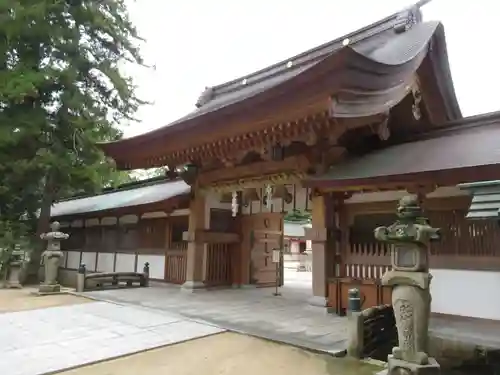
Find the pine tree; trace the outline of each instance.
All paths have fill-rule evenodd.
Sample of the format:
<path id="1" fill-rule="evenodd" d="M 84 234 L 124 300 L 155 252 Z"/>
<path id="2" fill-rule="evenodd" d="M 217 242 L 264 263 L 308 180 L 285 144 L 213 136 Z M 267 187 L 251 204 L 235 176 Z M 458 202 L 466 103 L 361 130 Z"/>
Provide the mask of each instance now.
<path id="1" fill-rule="evenodd" d="M 118 174 L 96 145 L 97 142 L 119 139 L 122 135 L 116 125 L 132 120 L 137 108 L 143 103 L 137 98 L 132 80 L 120 70 L 124 63 L 144 64 L 137 46 L 140 40 L 137 31 L 129 19 L 124 0 L 1 0 L 0 6 L 0 203 L 0 213 L 3 219 L 14 220 L 21 214 L 31 218 L 40 209 L 37 233 L 47 230 L 50 217 L 50 208 L 54 201 L 75 191 L 96 189 L 123 175 Z M 34 254 L 33 263 L 39 262 L 39 255 Z"/>

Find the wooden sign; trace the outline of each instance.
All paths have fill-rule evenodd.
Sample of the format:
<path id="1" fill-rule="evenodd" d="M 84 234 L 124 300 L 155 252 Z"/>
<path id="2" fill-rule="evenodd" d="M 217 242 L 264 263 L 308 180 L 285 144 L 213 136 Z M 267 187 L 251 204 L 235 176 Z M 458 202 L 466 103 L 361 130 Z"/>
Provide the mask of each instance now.
<path id="1" fill-rule="evenodd" d="M 280 261 L 281 255 L 281 251 L 278 249 L 273 249 L 272 258 L 272 262 L 275 263 L 279 263 Z"/>

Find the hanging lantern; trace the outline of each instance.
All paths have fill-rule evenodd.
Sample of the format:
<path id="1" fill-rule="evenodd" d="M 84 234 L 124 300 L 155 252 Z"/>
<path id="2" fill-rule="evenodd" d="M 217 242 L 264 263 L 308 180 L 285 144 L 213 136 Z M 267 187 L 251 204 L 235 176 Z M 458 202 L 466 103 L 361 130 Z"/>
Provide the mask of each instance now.
<path id="1" fill-rule="evenodd" d="M 272 199 L 273 189 L 271 185 L 269 183 L 265 188 L 265 204 L 267 209 L 271 209 Z"/>
<path id="2" fill-rule="evenodd" d="M 238 195 L 237 191 L 233 191 L 232 194 L 231 209 L 232 207 L 232 216 L 235 217 L 237 216 L 238 210 Z"/>

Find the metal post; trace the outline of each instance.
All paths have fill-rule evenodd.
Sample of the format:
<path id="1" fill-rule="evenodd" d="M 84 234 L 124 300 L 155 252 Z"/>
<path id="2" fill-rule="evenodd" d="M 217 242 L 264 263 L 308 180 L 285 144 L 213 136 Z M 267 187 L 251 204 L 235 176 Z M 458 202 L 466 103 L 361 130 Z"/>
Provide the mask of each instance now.
<path id="1" fill-rule="evenodd" d="M 281 251 L 278 249 L 273 249 L 273 255 L 272 259 L 276 266 L 275 285 L 275 291 L 272 296 L 281 296 L 281 294 L 279 291 L 280 271 L 280 265 Z"/>

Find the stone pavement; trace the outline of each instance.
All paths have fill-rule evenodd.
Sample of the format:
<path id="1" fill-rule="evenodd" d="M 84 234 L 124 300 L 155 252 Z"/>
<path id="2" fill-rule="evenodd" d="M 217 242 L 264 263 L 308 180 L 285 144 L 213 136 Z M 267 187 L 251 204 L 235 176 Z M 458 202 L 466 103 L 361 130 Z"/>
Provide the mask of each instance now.
<path id="1" fill-rule="evenodd" d="M 120 305 L 102 302 L 0 314 L 0 346 L 2 353 L 0 357 L 0 374 L 5 375 L 41 375 L 141 351 L 218 333 L 225 330 L 213 326 L 190 321 L 176 314 L 154 311 L 138 307 Z"/>
<path id="2" fill-rule="evenodd" d="M 346 318 L 326 313 L 326 309 L 309 305 L 307 301 L 311 294 L 310 276 L 305 273 L 295 273 L 301 275 L 292 280 L 284 280 L 287 287 L 283 288 L 281 297 L 272 296 L 273 288 L 257 289 L 216 290 L 188 293 L 175 286 L 159 284 L 146 289 L 129 289 L 89 292 L 82 294 L 98 299 L 129 305 L 141 306 L 181 315 L 188 318 L 210 323 L 228 329 L 323 352 L 336 353 L 345 349 L 346 331 Z"/>

